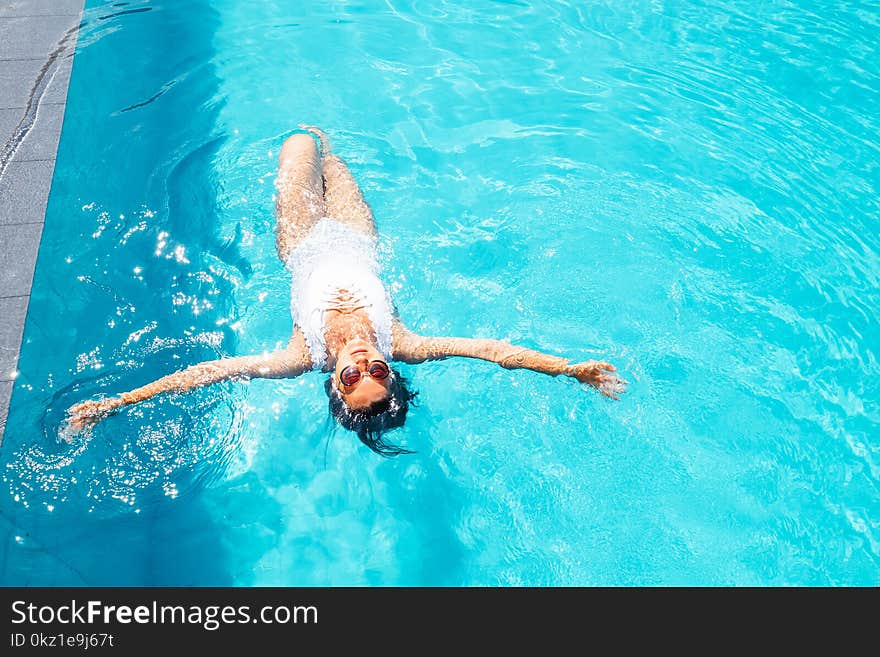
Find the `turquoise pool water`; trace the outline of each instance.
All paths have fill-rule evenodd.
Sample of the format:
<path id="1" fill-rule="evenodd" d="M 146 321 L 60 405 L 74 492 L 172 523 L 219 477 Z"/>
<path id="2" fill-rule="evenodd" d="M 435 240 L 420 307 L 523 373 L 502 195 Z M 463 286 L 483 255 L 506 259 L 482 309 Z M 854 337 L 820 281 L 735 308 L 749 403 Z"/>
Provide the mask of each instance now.
<path id="1" fill-rule="evenodd" d="M 87 2 L 2 456 L 2 583 L 9 585 L 876 585 L 880 583 L 879 173 L 880 13 L 872 3 L 630 2 L 343 2 Z M 160 398 L 118 414 L 70 445 L 58 439 L 64 409 L 79 401 L 132 388 L 199 360 L 276 348 L 290 333 L 287 273 L 275 256 L 273 184 L 280 142 L 301 121 L 324 127 L 360 182 L 382 233 L 383 272 L 404 320 L 421 333 L 501 338 L 575 359 L 608 358 L 632 381 L 626 398 L 614 403 L 575 383 L 458 359 L 404 368 L 420 399 L 395 439 L 418 453 L 390 460 L 376 456 L 329 419 L 322 375 L 217 386 L 186 396 Z"/>

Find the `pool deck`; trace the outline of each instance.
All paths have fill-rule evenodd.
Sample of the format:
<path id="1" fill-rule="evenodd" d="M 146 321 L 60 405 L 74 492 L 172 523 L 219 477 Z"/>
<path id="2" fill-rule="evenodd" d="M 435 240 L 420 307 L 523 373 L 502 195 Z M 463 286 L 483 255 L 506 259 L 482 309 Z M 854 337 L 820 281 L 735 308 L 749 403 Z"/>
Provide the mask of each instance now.
<path id="1" fill-rule="evenodd" d="M 19 353 L 62 124 L 77 35 L 82 15 L 84 0 L 0 0 L 0 152 L 0 443 L 3 435 L 18 362 Z"/>

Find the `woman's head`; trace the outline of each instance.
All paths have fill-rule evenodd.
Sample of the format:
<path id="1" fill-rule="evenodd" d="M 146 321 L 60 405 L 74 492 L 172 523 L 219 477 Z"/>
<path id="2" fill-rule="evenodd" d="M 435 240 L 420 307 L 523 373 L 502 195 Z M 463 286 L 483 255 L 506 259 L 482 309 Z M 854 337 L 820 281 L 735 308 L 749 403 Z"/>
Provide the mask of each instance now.
<path id="1" fill-rule="evenodd" d="M 333 384 L 348 407 L 357 410 L 364 410 L 382 402 L 389 397 L 392 380 L 390 369 L 381 352 L 369 342 L 359 337 L 347 342 L 338 352 L 334 372 Z"/>
<path id="2" fill-rule="evenodd" d="M 416 396 L 408 388 L 404 377 L 392 370 L 381 353 L 366 340 L 351 340 L 338 353 L 333 375 L 326 381 L 325 388 L 328 395 L 330 412 L 344 428 L 354 431 L 362 442 L 374 451 L 384 456 L 394 456 L 412 451 L 383 441 L 382 433 L 404 424 L 410 401 Z"/>

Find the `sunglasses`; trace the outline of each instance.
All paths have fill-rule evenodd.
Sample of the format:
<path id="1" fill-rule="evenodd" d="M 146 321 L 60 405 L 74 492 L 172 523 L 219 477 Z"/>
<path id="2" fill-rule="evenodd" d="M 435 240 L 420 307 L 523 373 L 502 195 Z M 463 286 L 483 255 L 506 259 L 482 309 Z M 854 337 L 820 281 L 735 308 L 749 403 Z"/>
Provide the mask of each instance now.
<path id="1" fill-rule="evenodd" d="M 340 372 L 339 377 L 342 384 L 347 387 L 355 385 L 361 378 L 364 374 L 357 365 L 349 365 Z M 376 380 L 385 380 L 390 374 L 390 368 L 384 361 L 378 360 L 369 362 L 366 374 Z"/>

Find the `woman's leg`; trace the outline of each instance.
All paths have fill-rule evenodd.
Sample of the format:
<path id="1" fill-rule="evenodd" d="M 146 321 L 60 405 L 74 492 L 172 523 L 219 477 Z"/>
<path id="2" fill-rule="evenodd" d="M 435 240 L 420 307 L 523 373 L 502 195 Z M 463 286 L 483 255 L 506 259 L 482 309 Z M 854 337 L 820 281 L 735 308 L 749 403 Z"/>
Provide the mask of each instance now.
<path id="1" fill-rule="evenodd" d="M 327 212 L 324 197 L 324 188 L 322 177 L 321 157 L 313 138 L 304 134 L 296 134 L 285 140 L 279 158 L 279 170 L 276 182 L 277 195 L 276 206 L 276 242 L 279 258 L 286 264 L 292 249 L 306 237 L 311 229 Z"/>
<path id="2" fill-rule="evenodd" d="M 326 206 L 327 216 L 376 237 L 376 228 L 372 212 L 365 200 L 358 185 L 344 161 L 330 151 L 329 141 L 325 133 L 315 126 L 299 126 L 318 136 L 321 142 L 322 154 L 322 170 L 324 181 L 324 199 Z"/>

